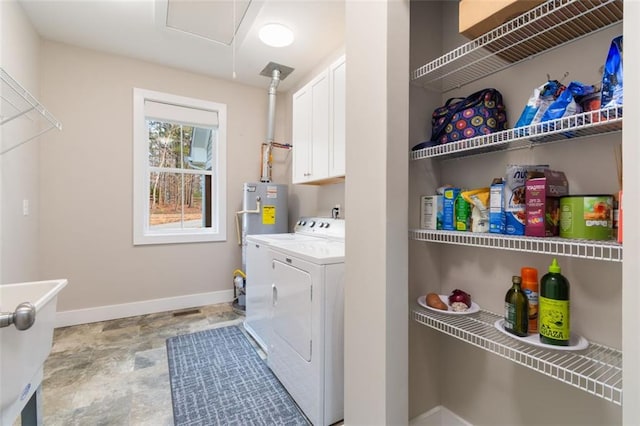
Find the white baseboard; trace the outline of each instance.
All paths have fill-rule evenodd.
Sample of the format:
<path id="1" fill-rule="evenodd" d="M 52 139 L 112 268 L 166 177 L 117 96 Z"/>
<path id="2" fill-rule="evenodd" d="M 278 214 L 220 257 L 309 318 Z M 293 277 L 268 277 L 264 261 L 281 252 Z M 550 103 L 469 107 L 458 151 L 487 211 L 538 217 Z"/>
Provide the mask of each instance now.
<path id="1" fill-rule="evenodd" d="M 432 409 L 410 420 L 409 425 L 412 426 L 474 426 L 462 418 L 445 407 L 441 406 L 437 406 Z"/>
<path id="2" fill-rule="evenodd" d="M 166 311 L 190 308 L 219 303 L 227 303 L 233 301 L 233 289 L 220 291 L 187 295 L 168 298 L 157 299 L 114 305 L 109 305 L 83 309 L 57 312 L 55 327 L 61 327 L 88 323 L 109 320 Z"/>

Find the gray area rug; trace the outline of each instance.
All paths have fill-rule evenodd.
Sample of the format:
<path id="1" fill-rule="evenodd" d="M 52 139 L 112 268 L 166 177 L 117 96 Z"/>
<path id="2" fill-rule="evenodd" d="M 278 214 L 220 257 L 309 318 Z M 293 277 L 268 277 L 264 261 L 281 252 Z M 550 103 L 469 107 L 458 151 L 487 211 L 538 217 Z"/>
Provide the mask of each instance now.
<path id="1" fill-rule="evenodd" d="M 167 339 L 167 349 L 174 418 L 175 426 L 192 425 L 311 425 L 282 385 L 257 353 L 238 326 L 230 326 L 174 337 Z"/>

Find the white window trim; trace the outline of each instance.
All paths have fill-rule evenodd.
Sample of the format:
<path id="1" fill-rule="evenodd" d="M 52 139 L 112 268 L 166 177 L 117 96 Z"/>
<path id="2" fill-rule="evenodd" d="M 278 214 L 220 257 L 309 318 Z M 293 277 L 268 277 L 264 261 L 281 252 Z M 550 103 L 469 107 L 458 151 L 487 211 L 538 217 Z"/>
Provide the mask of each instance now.
<path id="1" fill-rule="evenodd" d="M 133 192 L 133 245 L 187 243 L 226 241 L 226 219 L 227 215 L 226 200 L 226 147 L 227 143 L 226 132 L 227 121 L 226 104 L 168 94 L 160 92 L 133 88 L 133 177 L 134 181 Z M 144 100 L 149 100 L 182 106 L 217 111 L 219 124 L 218 133 L 217 150 L 212 157 L 218 161 L 213 166 L 212 183 L 212 220 L 217 222 L 217 226 L 205 229 L 187 229 L 165 230 L 161 233 L 151 232 L 148 227 L 149 219 L 149 181 L 147 177 L 149 171 L 148 156 L 148 131 L 145 120 Z"/>

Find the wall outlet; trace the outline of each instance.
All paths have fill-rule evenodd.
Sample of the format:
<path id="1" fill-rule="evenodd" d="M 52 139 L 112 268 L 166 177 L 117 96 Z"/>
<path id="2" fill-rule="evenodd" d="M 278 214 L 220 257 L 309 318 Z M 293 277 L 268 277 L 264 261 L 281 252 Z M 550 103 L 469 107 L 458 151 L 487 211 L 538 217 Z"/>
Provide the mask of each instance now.
<path id="1" fill-rule="evenodd" d="M 29 214 L 29 201 L 28 199 L 24 199 L 23 202 L 23 216 L 28 216 Z"/>

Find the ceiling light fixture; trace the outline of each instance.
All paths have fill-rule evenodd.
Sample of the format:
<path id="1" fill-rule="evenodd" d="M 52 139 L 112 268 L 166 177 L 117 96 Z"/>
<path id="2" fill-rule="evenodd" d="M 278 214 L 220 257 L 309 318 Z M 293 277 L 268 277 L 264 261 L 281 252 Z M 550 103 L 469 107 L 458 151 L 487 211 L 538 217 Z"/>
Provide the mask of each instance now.
<path id="1" fill-rule="evenodd" d="M 259 37 L 262 42 L 271 47 L 284 47 L 289 45 L 294 41 L 294 36 L 292 31 L 284 25 L 272 23 L 273 24 L 267 24 L 262 27 L 259 32 Z"/>

